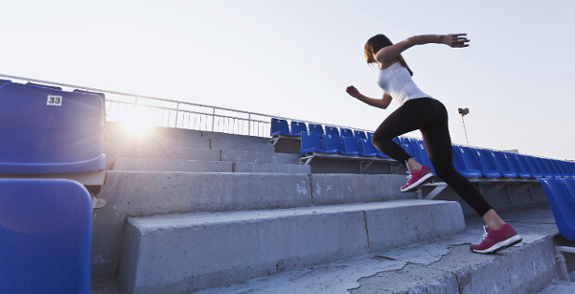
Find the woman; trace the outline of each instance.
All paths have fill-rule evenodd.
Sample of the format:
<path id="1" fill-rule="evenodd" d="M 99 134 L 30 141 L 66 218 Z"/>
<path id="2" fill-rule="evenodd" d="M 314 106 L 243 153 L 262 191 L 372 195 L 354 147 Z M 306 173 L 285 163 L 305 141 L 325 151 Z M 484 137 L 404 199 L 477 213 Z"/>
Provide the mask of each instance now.
<path id="1" fill-rule="evenodd" d="M 428 179 L 433 176 L 429 168 L 418 163 L 400 146 L 392 141 L 393 138 L 417 129 L 421 131 L 428 155 L 438 177 L 444 181 L 486 221 L 484 240 L 479 244 L 472 244 L 469 248 L 475 253 L 493 253 L 518 243 L 522 240 L 512 227 L 503 221 L 473 185 L 456 171 L 453 165 L 452 154 L 452 146 L 448 128 L 448 117 L 446 108 L 442 103 L 421 91 L 411 79 L 412 72 L 401 55 L 402 52 L 414 46 L 432 43 L 444 44 L 454 48 L 461 48 L 469 46 L 466 34 L 434 35 L 413 36 L 394 45 L 386 36 L 380 34 L 369 39 L 366 43 L 364 53 L 368 64 L 377 63 L 379 70 L 379 85 L 384 91 L 382 99 L 375 99 L 364 96 L 353 85 L 347 88 L 347 93 L 361 101 L 375 107 L 386 109 L 394 98 L 400 107 L 387 117 L 374 133 L 372 139 L 375 146 L 381 151 L 399 162 L 406 164 L 411 175 L 407 183 L 400 190 L 404 192 L 409 191 L 424 183 Z"/>

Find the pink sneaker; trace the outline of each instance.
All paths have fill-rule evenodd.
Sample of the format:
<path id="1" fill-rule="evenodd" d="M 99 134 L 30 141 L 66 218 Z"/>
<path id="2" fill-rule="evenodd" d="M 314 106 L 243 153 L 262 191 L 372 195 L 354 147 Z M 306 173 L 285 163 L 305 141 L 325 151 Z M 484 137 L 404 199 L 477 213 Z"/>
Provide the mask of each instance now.
<path id="1" fill-rule="evenodd" d="M 506 248 L 514 245 L 522 241 L 521 236 L 517 234 L 515 230 L 508 224 L 506 224 L 499 230 L 491 230 L 486 226 L 484 226 L 485 235 L 483 235 L 483 241 L 479 244 L 471 244 L 470 248 L 473 252 L 482 254 L 495 253 Z"/>
<path id="2" fill-rule="evenodd" d="M 408 180 L 406 184 L 405 185 L 401 187 L 400 191 L 403 192 L 407 192 L 419 186 L 425 182 L 428 179 L 434 176 L 430 169 L 426 166 L 422 166 L 422 167 L 419 171 L 413 172 L 415 171 L 410 171 L 410 175 L 408 176 Z"/>

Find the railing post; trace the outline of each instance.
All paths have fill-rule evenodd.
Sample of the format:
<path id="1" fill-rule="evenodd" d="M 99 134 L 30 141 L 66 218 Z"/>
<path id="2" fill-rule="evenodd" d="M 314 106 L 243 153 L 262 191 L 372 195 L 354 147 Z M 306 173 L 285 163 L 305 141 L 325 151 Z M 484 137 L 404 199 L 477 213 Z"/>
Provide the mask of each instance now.
<path id="1" fill-rule="evenodd" d="M 213 108 L 213 112 L 212 123 L 212 132 L 214 131 L 215 125 L 215 108 Z"/>
<path id="2" fill-rule="evenodd" d="M 248 136 L 251 136 L 251 113 L 248 113 Z"/>
<path id="3" fill-rule="evenodd" d="M 180 105 L 179 101 L 176 105 L 176 115 L 175 124 L 175 128 L 177 128 L 177 124 L 179 115 L 179 103 Z"/>

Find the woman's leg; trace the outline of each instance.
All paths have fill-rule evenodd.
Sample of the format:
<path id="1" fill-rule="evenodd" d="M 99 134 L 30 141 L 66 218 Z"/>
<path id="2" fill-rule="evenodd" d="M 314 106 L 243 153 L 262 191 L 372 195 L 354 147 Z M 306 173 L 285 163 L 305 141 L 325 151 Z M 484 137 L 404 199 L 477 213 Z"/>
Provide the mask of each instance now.
<path id="1" fill-rule="evenodd" d="M 424 143 L 426 147 L 428 155 L 438 177 L 444 181 L 467 203 L 482 217 L 492 208 L 478 191 L 475 186 L 457 172 L 454 167 L 453 162 L 452 145 L 448 127 L 448 118 L 447 111 L 441 102 L 437 101 L 435 105 L 429 108 L 429 111 L 436 111 L 438 114 L 437 120 L 432 123 L 421 128 Z M 500 227 L 496 222 L 492 222 L 495 228 Z"/>
<path id="2" fill-rule="evenodd" d="M 419 170 L 422 166 L 414 160 L 403 148 L 392 140 L 394 138 L 419 128 L 433 121 L 436 116 L 429 113 L 426 108 L 430 101 L 436 101 L 430 98 L 423 98 L 408 101 L 402 106 L 397 109 L 384 120 L 374 133 L 372 137 L 372 141 L 375 147 L 388 156 L 403 164 L 407 164 L 410 170 Z"/>

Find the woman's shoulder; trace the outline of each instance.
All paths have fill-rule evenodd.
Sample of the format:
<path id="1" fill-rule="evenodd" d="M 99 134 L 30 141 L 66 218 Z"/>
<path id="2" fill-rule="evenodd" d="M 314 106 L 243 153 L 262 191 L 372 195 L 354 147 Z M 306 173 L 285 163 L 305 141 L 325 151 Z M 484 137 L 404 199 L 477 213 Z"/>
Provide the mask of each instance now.
<path id="1" fill-rule="evenodd" d="M 393 60 L 393 61 L 389 63 L 384 65 L 385 64 L 379 64 L 379 69 L 383 71 L 383 70 L 392 69 L 398 66 L 401 66 L 399 59 L 395 60 Z"/>

